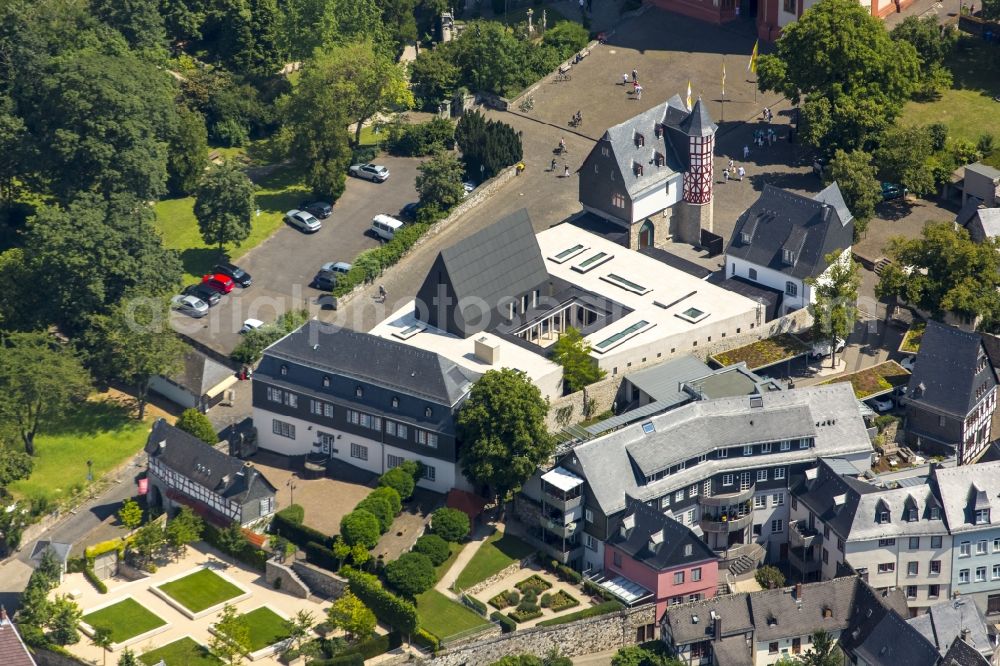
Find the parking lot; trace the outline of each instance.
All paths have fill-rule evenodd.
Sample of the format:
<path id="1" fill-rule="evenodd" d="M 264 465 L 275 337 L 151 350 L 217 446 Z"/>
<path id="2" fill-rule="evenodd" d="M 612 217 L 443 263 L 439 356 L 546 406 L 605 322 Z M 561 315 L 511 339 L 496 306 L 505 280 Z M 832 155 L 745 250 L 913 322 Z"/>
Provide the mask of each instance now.
<path id="1" fill-rule="evenodd" d="M 345 194 L 334 204 L 332 216 L 323 221 L 323 228 L 314 234 L 306 234 L 286 224 L 280 228 L 268 239 L 236 262 L 253 276 L 253 285 L 247 290 L 236 289 L 210 310 L 209 316 L 196 320 L 174 312 L 171 323 L 177 331 L 227 356 L 239 341 L 239 329 L 246 318 L 255 318 L 270 324 L 282 313 L 291 309 L 315 307 L 314 302 L 321 292 L 309 286 L 319 267 L 327 261 L 352 261 L 361 251 L 378 246 L 379 242 L 369 231 L 372 217 L 379 213 L 396 215 L 405 204 L 417 200 L 415 181 L 419 158 L 378 157 L 377 162 L 390 168 L 391 176 L 384 184 L 348 178 Z"/>

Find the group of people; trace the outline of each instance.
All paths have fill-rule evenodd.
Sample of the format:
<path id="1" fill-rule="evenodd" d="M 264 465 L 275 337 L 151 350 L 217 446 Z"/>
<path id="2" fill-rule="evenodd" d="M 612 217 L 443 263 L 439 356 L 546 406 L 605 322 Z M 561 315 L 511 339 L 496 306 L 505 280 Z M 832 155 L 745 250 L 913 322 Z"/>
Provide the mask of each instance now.
<path id="1" fill-rule="evenodd" d="M 771 128 L 754 130 L 754 144 L 759 147 L 774 145 L 777 140 L 777 133 Z"/>
<path id="2" fill-rule="evenodd" d="M 640 100 L 643 88 L 638 81 L 638 74 L 636 69 L 633 69 L 631 73 L 631 83 L 633 87 L 633 92 L 636 100 Z M 627 87 L 629 84 L 629 76 L 627 73 L 623 73 L 622 78 L 622 85 Z"/>
<path id="3" fill-rule="evenodd" d="M 746 174 L 745 168 L 741 165 L 736 167 L 733 159 L 728 160 L 727 168 L 723 170 L 723 176 L 724 182 L 728 182 L 731 179 L 737 179 L 741 182 Z"/>

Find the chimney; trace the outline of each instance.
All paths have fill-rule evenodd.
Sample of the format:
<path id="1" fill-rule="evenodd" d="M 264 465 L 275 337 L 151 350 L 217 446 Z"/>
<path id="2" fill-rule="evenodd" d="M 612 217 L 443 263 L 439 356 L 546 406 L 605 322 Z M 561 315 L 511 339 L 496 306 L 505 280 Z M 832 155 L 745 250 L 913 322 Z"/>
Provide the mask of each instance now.
<path id="1" fill-rule="evenodd" d="M 963 641 L 968 642 L 968 638 L 971 631 L 967 628 L 963 628 L 960 633 L 961 638 Z M 4 618 L 6 617 L 5 612 L 3 616 Z"/>
<path id="2" fill-rule="evenodd" d="M 714 618 L 713 627 L 714 640 L 719 642 L 722 638 L 722 619 L 720 615 L 716 614 Z"/>
<path id="3" fill-rule="evenodd" d="M 803 583 L 799 582 L 795 584 L 795 600 L 801 602 L 802 598 L 802 584 Z"/>
<path id="4" fill-rule="evenodd" d="M 498 365 L 500 361 L 499 357 L 500 353 L 500 349 L 498 344 L 491 341 L 484 336 L 475 340 L 474 347 L 474 355 L 477 360 L 489 365 Z"/>
<path id="5" fill-rule="evenodd" d="M 11 624 L 6 610 L 4 606 L 0 605 L 0 629 L 7 627 Z"/>

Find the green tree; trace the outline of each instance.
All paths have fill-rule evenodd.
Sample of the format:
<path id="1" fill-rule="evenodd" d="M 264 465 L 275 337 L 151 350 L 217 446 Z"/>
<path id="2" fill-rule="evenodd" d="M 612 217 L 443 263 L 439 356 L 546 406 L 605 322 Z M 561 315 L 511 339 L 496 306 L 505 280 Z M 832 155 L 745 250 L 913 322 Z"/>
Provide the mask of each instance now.
<path id="1" fill-rule="evenodd" d="M 337 535 L 334 539 L 331 549 L 335 556 L 339 562 L 339 566 L 343 566 L 345 561 L 351 554 L 352 547 L 346 543 L 341 535 Z"/>
<path id="2" fill-rule="evenodd" d="M 234 521 L 225 528 L 219 532 L 218 539 L 219 547 L 225 552 L 229 554 L 235 554 L 240 552 L 247 547 L 249 542 L 240 524 Z"/>
<path id="3" fill-rule="evenodd" d="M 390 39 L 395 43 L 397 51 L 401 51 L 406 44 L 417 41 L 418 37 L 415 15 L 416 0 L 387 0 L 383 3 L 382 22 L 388 31 Z"/>
<path id="4" fill-rule="evenodd" d="M 798 105 L 802 99 L 803 140 L 829 155 L 839 148 L 848 151 L 864 147 L 890 125 L 913 90 L 919 78 L 919 59 L 910 42 L 891 40 L 879 19 L 851 0 L 820 0 L 797 21 L 784 29 L 775 54 L 760 57 L 758 67 L 758 85 L 761 90 L 781 92 Z"/>
<path id="5" fill-rule="evenodd" d="M 913 46 L 920 60 L 918 95 L 925 98 L 933 96 L 940 89 L 950 87 L 952 80 L 951 73 L 945 65 L 945 59 L 953 50 L 958 39 L 957 31 L 951 26 L 941 27 L 935 17 L 919 18 L 915 16 L 908 16 L 889 33 L 893 40 L 908 42 Z"/>
<path id="6" fill-rule="evenodd" d="M 931 145 L 931 136 L 926 127 L 893 127 L 885 133 L 879 146 L 874 153 L 875 162 L 883 179 L 901 184 L 917 195 L 921 195 L 933 192 L 935 183 L 933 173 L 928 164 L 927 158 L 933 151 Z"/>
<path id="7" fill-rule="evenodd" d="M 881 189 L 870 154 L 860 150 L 848 152 L 838 149 L 830 163 L 828 177 L 831 182 L 836 182 L 848 207 L 855 219 L 855 240 L 859 238 L 867 228 L 868 222 L 875 214 L 875 207 L 882 199 Z"/>
<path id="8" fill-rule="evenodd" d="M 94 15 L 121 34 L 135 51 L 149 51 L 152 55 L 165 56 L 166 34 L 164 20 L 159 10 L 160 6 L 159 0 L 90 0 L 90 8 Z"/>
<path id="9" fill-rule="evenodd" d="M 3 433 L 0 431 L 0 495 L 4 494 L 8 485 L 13 482 L 30 476 L 33 466 L 33 458 L 24 451 L 22 447 L 18 447 L 8 442 Z M 15 432 L 10 439 L 17 437 Z"/>
<path id="10" fill-rule="evenodd" d="M 166 536 L 163 528 L 159 523 L 151 522 L 138 530 L 135 534 L 129 546 L 136 555 L 141 565 L 145 566 L 151 563 L 161 550 L 166 544 Z"/>
<path id="11" fill-rule="evenodd" d="M 375 516 L 378 520 L 380 533 L 384 534 L 390 527 L 395 516 L 390 501 L 383 496 L 375 496 L 369 495 L 356 505 L 356 510 L 363 510 Z"/>
<path id="12" fill-rule="evenodd" d="M 402 501 L 399 492 L 392 487 L 384 486 L 380 486 L 371 492 L 368 497 L 382 498 L 386 501 L 390 509 L 391 515 L 394 517 L 399 514 L 402 508 Z"/>
<path id="13" fill-rule="evenodd" d="M 831 352 L 831 366 L 836 367 L 836 340 L 841 339 L 846 340 L 853 330 L 857 317 L 857 301 L 860 282 L 857 265 L 850 256 L 842 257 L 840 252 L 835 251 L 824 257 L 829 267 L 820 277 L 807 279 L 815 293 L 815 303 L 809 305 L 809 310 L 814 320 L 812 331 L 815 339 L 829 341 Z"/>
<path id="14" fill-rule="evenodd" d="M 254 78 L 264 78 L 275 75 L 283 64 L 283 55 L 279 46 L 280 38 L 281 12 L 275 0 L 241 0 L 242 10 L 227 14 L 223 31 L 226 36 L 224 40 L 225 57 L 231 69 L 240 74 Z"/>
<path id="15" fill-rule="evenodd" d="M 473 482 L 488 485 L 496 497 L 505 498 L 509 492 L 518 489 L 553 452 L 554 443 L 545 426 L 548 404 L 537 387 L 521 372 L 507 368 L 500 370 L 490 370 L 474 385 L 468 398 L 458 414 L 457 421 L 460 438 L 464 443 L 460 458 L 463 471 Z"/>
<path id="16" fill-rule="evenodd" d="M 829 633 L 824 630 L 819 630 L 811 636 L 812 645 L 800 658 L 800 662 L 805 666 L 838 666 L 843 663 L 843 658 L 839 653 L 835 640 Z"/>
<path id="17" fill-rule="evenodd" d="M 396 590 L 411 598 L 431 588 L 436 580 L 436 574 L 434 566 L 429 557 L 419 552 L 405 552 L 397 559 L 388 563 L 385 568 L 386 579 Z"/>
<path id="18" fill-rule="evenodd" d="M 463 165 L 453 153 L 441 151 L 418 166 L 419 173 L 416 179 L 416 187 L 422 207 L 431 206 L 442 212 L 446 212 L 462 201 L 465 194 L 463 184 Z"/>
<path id="19" fill-rule="evenodd" d="M 184 411 L 178 419 L 176 423 L 176 427 L 189 433 L 200 439 L 206 443 L 212 445 L 216 444 L 219 440 L 214 427 L 206 415 L 194 408 L 189 408 Z"/>
<path id="20" fill-rule="evenodd" d="M 984 0 L 981 4 L 981 17 L 987 20 L 993 20 L 1000 19 L 1000 0 Z"/>
<path id="21" fill-rule="evenodd" d="M 206 244 L 216 244 L 221 256 L 224 244 L 241 242 L 248 237 L 252 229 L 252 221 L 255 205 L 255 187 L 246 175 L 235 163 L 227 161 L 210 169 L 205 175 L 198 188 L 194 206 L 194 211 L 202 237 Z"/>
<path id="22" fill-rule="evenodd" d="M 49 607 L 51 615 L 47 623 L 50 630 L 50 636 L 53 642 L 59 645 L 68 645 L 77 643 L 80 638 L 78 630 L 79 623 L 82 618 L 82 612 L 78 605 L 67 595 L 58 595 L 51 603 Z"/>
<path id="23" fill-rule="evenodd" d="M 440 565 L 446 561 L 451 555 L 450 545 L 447 541 L 437 534 L 426 534 L 418 538 L 412 549 L 429 557 L 435 567 Z"/>
<path id="24" fill-rule="evenodd" d="M 415 483 L 413 477 L 399 466 L 388 471 L 381 475 L 378 481 L 379 486 L 388 487 L 395 489 L 403 500 L 408 499 L 412 496 L 415 487 Z"/>
<path id="25" fill-rule="evenodd" d="M 462 82 L 472 90 L 507 95 L 515 92 L 524 85 L 525 63 L 528 59 L 527 45 L 515 36 L 512 28 L 495 21 L 477 21 L 467 25 L 462 35 L 455 43 L 454 61 L 462 73 Z"/>
<path id="26" fill-rule="evenodd" d="M 956 229 L 951 222 L 927 224 L 922 231 L 922 237 L 915 239 L 894 238 L 889 241 L 887 253 L 892 262 L 882 273 L 875 293 L 880 298 L 896 298 L 913 304 L 939 318 L 949 311 L 969 321 L 981 317 L 994 322 L 1000 320 L 1000 256 L 996 242 L 974 243 L 965 229 Z"/>
<path id="27" fill-rule="evenodd" d="M 351 591 L 347 591 L 327 609 L 328 622 L 332 627 L 342 629 L 347 633 L 352 640 L 359 641 L 365 640 L 373 634 L 376 623 L 376 618 L 373 612 L 356 596 Z"/>
<path id="28" fill-rule="evenodd" d="M 242 363 L 254 363 L 262 357 L 263 350 L 287 334 L 301 327 L 308 320 L 308 311 L 303 310 L 292 310 L 281 315 L 273 325 L 267 325 L 245 334 L 237 347 L 231 354 L 232 359 Z"/>
<path id="29" fill-rule="evenodd" d="M 28 583 L 20 598 L 20 605 L 17 612 L 17 619 L 20 624 L 41 627 L 45 625 L 52 613 L 50 607 L 51 603 L 48 599 L 48 594 L 52 586 L 45 578 L 33 574 L 29 579 Z"/>
<path id="30" fill-rule="evenodd" d="M 108 627 L 102 626 L 94 627 L 94 631 L 91 637 L 91 643 L 96 647 L 102 650 L 102 663 L 106 665 L 106 660 L 107 652 L 110 651 L 113 642 L 111 636 L 111 631 Z"/>
<path id="31" fill-rule="evenodd" d="M 764 589 L 776 589 L 785 586 L 785 577 L 778 568 L 770 565 L 766 565 L 757 569 L 754 574 L 756 582 Z"/>
<path id="32" fill-rule="evenodd" d="M 348 545 L 361 545 L 368 549 L 374 548 L 381 534 L 379 521 L 376 516 L 366 510 L 356 509 L 343 517 L 340 524 L 341 534 Z"/>
<path id="33" fill-rule="evenodd" d="M 487 179 L 492 177 L 505 168 L 521 160 L 523 155 L 521 140 L 518 134 L 511 126 L 498 121 L 486 120 L 477 110 L 463 115 L 456 127 L 456 140 L 462 152 L 462 158 L 466 168 L 466 173 L 473 177 Z"/>
<path id="34" fill-rule="evenodd" d="M 611 661 L 612 666 L 681 666 L 682 662 L 668 657 L 663 649 L 656 649 L 649 644 L 629 646 L 619 649 Z"/>
<path id="35" fill-rule="evenodd" d="M 434 511 L 431 518 L 431 526 L 433 533 L 450 542 L 459 542 L 468 536 L 471 526 L 468 515 L 461 511 L 447 507 L 443 507 Z"/>
<path id="36" fill-rule="evenodd" d="M 315 615 L 310 611 L 302 609 L 298 611 L 293 618 L 285 621 L 285 625 L 288 636 L 291 640 L 291 648 L 298 651 L 302 646 L 308 636 L 310 631 L 315 624 Z"/>
<path id="37" fill-rule="evenodd" d="M 187 545 L 200 539 L 204 528 L 204 521 L 188 507 L 182 507 L 167 523 L 165 531 L 166 540 L 171 549 L 178 553 L 183 553 Z"/>
<path id="38" fill-rule="evenodd" d="M 47 333 L 12 333 L 0 342 L 0 416 L 15 428 L 27 454 L 33 456 L 35 452 L 34 440 L 37 433 L 51 423 L 64 417 L 73 402 L 84 399 L 90 390 L 88 375 L 70 348 L 55 342 Z"/>
<path id="39" fill-rule="evenodd" d="M 542 44 L 554 48 L 559 54 L 565 58 L 585 48 L 590 39 L 589 31 L 581 24 L 574 21 L 560 21 L 552 27 L 547 29 L 542 38 Z"/>
<path id="40" fill-rule="evenodd" d="M 170 193 L 176 196 L 185 196 L 195 192 L 202 177 L 207 163 L 208 151 L 207 131 L 204 117 L 201 113 L 182 104 L 177 109 L 178 121 L 174 132 L 169 136 L 167 169 L 168 177 L 167 186 Z"/>
<path id="41" fill-rule="evenodd" d="M 603 378 L 606 374 L 590 356 L 591 347 L 585 340 L 579 330 L 569 326 L 553 345 L 552 350 L 552 360 L 563 367 L 563 376 L 567 393 L 573 393 Z"/>
<path id="42" fill-rule="evenodd" d="M 241 666 L 244 662 L 244 657 L 250 652 L 251 644 L 250 629 L 245 618 L 238 614 L 234 606 L 227 603 L 220 614 L 214 626 L 215 630 L 209 642 L 209 648 L 222 662 L 226 666 Z"/>
<path id="43" fill-rule="evenodd" d="M 142 665 L 137 658 L 130 648 L 124 648 L 119 658 L 117 666 L 142 666 Z"/>
<path id="44" fill-rule="evenodd" d="M 0 100 L 0 154 L 6 156 L 0 162 L 0 204 L 9 204 L 14 201 L 23 188 L 22 178 L 27 171 L 27 161 L 29 157 L 29 147 L 27 143 L 27 132 L 22 118 L 15 113 L 13 100 L 7 95 L 1 95 Z"/>
<path id="45" fill-rule="evenodd" d="M 427 111 L 437 111 L 437 103 L 451 98 L 456 89 L 461 72 L 458 66 L 453 63 L 450 55 L 453 51 L 446 42 L 432 49 L 422 49 L 415 60 L 410 65 L 410 73 L 414 91 L 420 102 L 420 106 Z"/>
<path id="46" fill-rule="evenodd" d="M 143 515 L 143 511 L 139 504 L 130 498 L 124 501 L 117 514 L 120 521 L 128 530 L 132 530 L 136 528 L 142 523 Z"/>

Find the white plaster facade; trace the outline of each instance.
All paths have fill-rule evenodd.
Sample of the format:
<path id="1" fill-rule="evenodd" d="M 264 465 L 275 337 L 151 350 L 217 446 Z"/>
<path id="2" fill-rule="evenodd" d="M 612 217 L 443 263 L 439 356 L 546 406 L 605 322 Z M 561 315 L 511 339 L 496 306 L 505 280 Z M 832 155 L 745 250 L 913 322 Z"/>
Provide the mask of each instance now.
<path id="1" fill-rule="evenodd" d="M 815 290 L 804 280 L 770 268 L 749 262 L 745 260 L 726 254 L 726 270 L 729 277 L 741 277 L 751 281 L 783 292 L 782 310 L 779 314 L 783 315 L 808 306 L 815 303 Z M 847 262 L 851 256 L 851 248 L 846 248 L 838 258 L 838 262 Z M 819 276 L 818 281 L 822 281 L 829 273 L 829 267 Z"/>
<path id="2" fill-rule="evenodd" d="M 661 214 L 682 200 L 682 174 L 676 174 L 675 176 L 667 180 L 664 186 L 659 185 L 632 197 L 632 223 L 635 224 L 648 217 Z"/>

